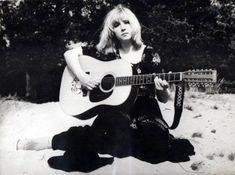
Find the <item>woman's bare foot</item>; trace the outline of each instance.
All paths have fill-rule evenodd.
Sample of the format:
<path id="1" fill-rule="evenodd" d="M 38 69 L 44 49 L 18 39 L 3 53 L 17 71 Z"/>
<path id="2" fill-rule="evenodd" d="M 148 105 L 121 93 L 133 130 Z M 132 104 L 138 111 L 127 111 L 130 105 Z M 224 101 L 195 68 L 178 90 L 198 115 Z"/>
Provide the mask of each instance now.
<path id="1" fill-rule="evenodd" d="M 16 150 L 35 150 L 37 151 L 46 149 L 50 149 L 51 147 L 51 142 L 52 138 L 48 137 L 40 137 L 42 138 L 30 139 L 19 139 L 16 144 Z"/>

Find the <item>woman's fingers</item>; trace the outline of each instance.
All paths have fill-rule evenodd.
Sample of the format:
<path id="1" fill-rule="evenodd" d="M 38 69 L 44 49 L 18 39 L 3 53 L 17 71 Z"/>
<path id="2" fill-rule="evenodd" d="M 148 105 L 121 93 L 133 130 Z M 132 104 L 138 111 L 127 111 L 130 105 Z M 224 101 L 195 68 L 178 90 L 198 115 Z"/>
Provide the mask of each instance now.
<path id="1" fill-rule="evenodd" d="M 89 75 L 87 75 L 85 79 L 83 79 L 85 80 L 80 82 L 84 85 L 82 86 L 84 86 L 89 90 L 91 90 L 98 86 L 99 84 L 99 82 Z"/>
<path id="2" fill-rule="evenodd" d="M 155 77 L 154 82 L 155 82 L 155 86 L 157 90 L 163 90 L 169 87 L 169 85 L 167 81 L 165 80 L 160 79 L 162 78 Z"/>
<path id="3" fill-rule="evenodd" d="M 162 80 L 162 87 L 165 89 L 169 87 L 169 83 L 165 80 Z"/>
<path id="4" fill-rule="evenodd" d="M 155 77 L 154 82 L 155 82 L 155 86 L 157 90 L 162 90 L 162 88 L 160 84 L 160 79 L 157 77 Z"/>

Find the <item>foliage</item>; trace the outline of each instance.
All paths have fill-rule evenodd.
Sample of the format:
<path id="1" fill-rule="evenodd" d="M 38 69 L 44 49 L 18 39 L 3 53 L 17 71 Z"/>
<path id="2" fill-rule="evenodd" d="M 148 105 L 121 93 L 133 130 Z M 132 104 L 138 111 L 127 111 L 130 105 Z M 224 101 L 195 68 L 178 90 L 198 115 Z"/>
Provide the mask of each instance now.
<path id="1" fill-rule="evenodd" d="M 60 78 L 64 65 L 63 53 L 66 49 L 66 44 L 70 41 L 97 42 L 105 14 L 115 5 L 121 3 L 132 9 L 139 19 L 142 25 L 143 38 L 146 44 L 154 46 L 161 56 L 165 71 L 183 71 L 188 69 L 205 68 L 214 68 L 218 70 L 221 78 L 228 80 L 234 80 L 235 72 L 235 37 L 234 33 L 235 23 L 235 2 L 228 0 L 177 0 L 173 1 L 165 0 L 101 0 L 24 0 L 19 1 L 14 0 L 10 1 L 0 1 L 0 52 L 1 56 L 0 61 L 1 80 L 9 80 L 11 76 L 13 81 L 6 81 L 4 88 L 1 87 L 0 93 L 9 93 L 9 82 L 14 82 L 14 76 L 22 74 L 21 78 L 23 83 L 18 88 L 17 83 L 10 86 L 17 86 L 11 90 L 13 93 L 24 86 L 25 80 L 24 73 L 29 73 L 31 78 L 31 84 L 33 89 L 40 87 L 46 88 L 41 94 L 49 89 L 56 89 L 54 97 L 58 96 L 58 89 Z M 37 96 L 41 91 L 37 89 Z M 40 99 L 42 97 L 32 97 Z M 26 92 L 22 91 L 22 95 Z"/>

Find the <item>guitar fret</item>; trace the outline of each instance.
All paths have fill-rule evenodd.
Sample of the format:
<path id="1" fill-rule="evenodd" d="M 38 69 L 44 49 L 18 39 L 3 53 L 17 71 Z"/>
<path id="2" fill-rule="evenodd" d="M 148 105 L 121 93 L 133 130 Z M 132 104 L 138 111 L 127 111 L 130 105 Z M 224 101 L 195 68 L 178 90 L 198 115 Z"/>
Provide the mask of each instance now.
<path id="1" fill-rule="evenodd" d="M 140 75 L 140 84 L 144 83 L 143 82 L 143 75 Z"/>
<path id="2" fill-rule="evenodd" d="M 165 73 L 161 74 L 163 75 L 163 78 L 161 79 L 165 80 Z"/>
<path id="3" fill-rule="evenodd" d="M 172 73 L 170 73 L 170 76 L 169 81 L 172 81 L 174 78 L 174 74 Z"/>
<path id="4" fill-rule="evenodd" d="M 126 85 L 129 85 L 129 77 L 126 77 Z"/>
<path id="5" fill-rule="evenodd" d="M 135 85 L 139 84 L 138 83 L 138 76 L 135 76 Z"/>
<path id="6" fill-rule="evenodd" d="M 147 83 L 146 78 L 146 76 L 143 76 L 143 83 L 146 84 Z"/>
<path id="7" fill-rule="evenodd" d="M 120 87 L 122 84 L 122 80 L 120 76 L 119 81 L 120 85 L 119 83 Z"/>
<path id="8" fill-rule="evenodd" d="M 126 77 L 126 85 L 129 85 L 128 77 Z"/>
<path id="9" fill-rule="evenodd" d="M 154 83 L 154 80 L 157 75 L 154 75 L 154 73 L 151 77 L 151 83 Z"/>
<path id="10" fill-rule="evenodd" d="M 155 77 L 155 75 L 149 75 L 149 84 L 152 84 Z"/>
<path id="11" fill-rule="evenodd" d="M 163 80 L 163 74 L 160 74 L 157 76 Z"/>
<path id="12" fill-rule="evenodd" d="M 149 76 L 147 74 L 146 79 L 146 84 L 148 84 L 149 80 Z"/>
<path id="13" fill-rule="evenodd" d="M 148 76 L 148 84 L 152 83 L 151 82 L 151 76 L 152 75 Z"/>
<path id="14" fill-rule="evenodd" d="M 126 77 L 123 77 L 123 85 L 126 85 Z"/>

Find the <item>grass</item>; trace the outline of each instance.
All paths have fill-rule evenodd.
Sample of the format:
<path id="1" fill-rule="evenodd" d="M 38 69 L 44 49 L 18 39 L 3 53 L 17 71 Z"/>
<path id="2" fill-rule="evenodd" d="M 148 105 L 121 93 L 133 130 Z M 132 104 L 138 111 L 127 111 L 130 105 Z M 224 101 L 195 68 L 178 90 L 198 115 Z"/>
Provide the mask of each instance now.
<path id="1" fill-rule="evenodd" d="M 217 130 L 213 129 L 212 128 L 211 133 L 216 133 L 216 131 Z"/>
<path id="2" fill-rule="evenodd" d="M 202 138 L 202 133 L 200 132 L 195 132 L 192 134 L 192 138 L 198 137 L 196 138 Z"/>
<path id="3" fill-rule="evenodd" d="M 195 171 L 197 171 L 201 169 L 204 164 L 204 162 L 202 161 L 198 161 L 200 162 L 195 162 L 191 165 L 191 169 Z"/>
<path id="4" fill-rule="evenodd" d="M 235 153 L 231 153 L 228 155 L 228 159 L 231 161 L 234 161 L 235 157 Z"/>
<path id="5" fill-rule="evenodd" d="M 200 114 L 197 115 L 192 118 L 199 118 L 203 116 Z"/>
<path id="6" fill-rule="evenodd" d="M 22 99 L 15 93 L 14 95 L 10 95 L 10 94 L 7 96 L 1 96 L 0 94 L 0 101 L 3 102 L 9 100 L 14 100 L 19 101 Z"/>
<path id="7" fill-rule="evenodd" d="M 210 154 L 206 156 L 209 160 L 213 160 L 215 155 L 214 153 L 212 154 Z"/>
<path id="8" fill-rule="evenodd" d="M 193 107 L 191 105 L 187 104 L 183 106 L 185 107 L 184 108 L 190 111 L 193 111 Z"/>
<path id="9" fill-rule="evenodd" d="M 219 153 L 219 157 L 222 157 L 220 158 L 224 157 L 224 153 L 220 152 L 222 153 Z"/>

